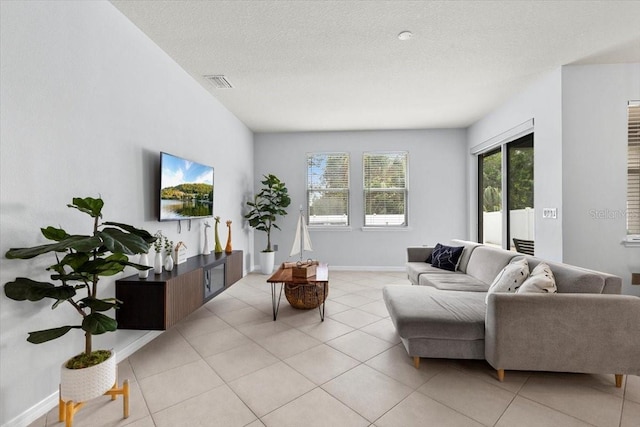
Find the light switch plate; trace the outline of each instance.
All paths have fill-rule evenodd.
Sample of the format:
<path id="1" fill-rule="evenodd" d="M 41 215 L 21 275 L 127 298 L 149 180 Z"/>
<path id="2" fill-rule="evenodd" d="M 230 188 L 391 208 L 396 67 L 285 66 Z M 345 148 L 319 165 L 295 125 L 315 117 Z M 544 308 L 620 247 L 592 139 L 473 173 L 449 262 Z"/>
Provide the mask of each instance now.
<path id="1" fill-rule="evenodd" d="M 557 219 L 557 208 L 543 208 L 542 211 L 542 218 L 553 219 Z"/>

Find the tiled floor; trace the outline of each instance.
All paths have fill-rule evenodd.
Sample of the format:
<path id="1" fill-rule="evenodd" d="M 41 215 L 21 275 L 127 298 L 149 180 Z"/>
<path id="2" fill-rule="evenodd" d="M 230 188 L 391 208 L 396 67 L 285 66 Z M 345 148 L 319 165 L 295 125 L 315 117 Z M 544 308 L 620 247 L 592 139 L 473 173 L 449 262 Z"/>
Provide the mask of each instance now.
<path id="1" fill-rule="evenodd" d="M 423 359 L 419 370 L 415 370 L 396 334 L 381 298 L 381 289 L 386 284 L 407 284 L 404 273 L 332 271 L 325 321 L 321 324 L 317 310 L 303 311 L 293 309 L 283 297 L 277 322 L 272 321 L 270 288 L 263 275 L 250 274 L 172 329 L 167 331 L 119 365 L 120 378 L 128 378 L 132 389 L 130 418 L 123 420 L 121 399 L 111 402 L 107 396 L 92 401 L 76 415 L 75 426 L 187 427 L 196 426 L 375 426 L 379 427 L 442 426 L 640 426 L 640 377 L 627 377 L 622 389 L 615 388 L 613 375 L 592 375 L 518 372 L 508 371 L 504 383 L 497 382 L 493 369 L 482 361 Z M 59 425 L 55 409 L 31 425 L 35 427 Z"/>

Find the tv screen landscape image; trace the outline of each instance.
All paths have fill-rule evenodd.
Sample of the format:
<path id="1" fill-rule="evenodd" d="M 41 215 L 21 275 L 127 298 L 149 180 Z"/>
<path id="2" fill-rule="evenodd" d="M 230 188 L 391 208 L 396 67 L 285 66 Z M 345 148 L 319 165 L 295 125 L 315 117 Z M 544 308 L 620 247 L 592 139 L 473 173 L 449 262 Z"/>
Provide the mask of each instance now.
<path id="1" fill-rule="evenodd" d="M 160 166 L 160 197 L 159 220 L 163 221 L 213 217 L 214 186 L 214 168 L 166 153 L 162 152 Z"/>

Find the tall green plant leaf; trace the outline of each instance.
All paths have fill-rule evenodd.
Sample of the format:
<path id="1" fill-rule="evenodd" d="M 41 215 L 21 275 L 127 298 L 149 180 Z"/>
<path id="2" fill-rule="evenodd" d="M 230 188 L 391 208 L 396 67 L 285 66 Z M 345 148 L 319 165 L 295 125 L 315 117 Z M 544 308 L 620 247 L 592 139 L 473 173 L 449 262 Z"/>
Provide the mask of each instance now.
<path id="1" fill-rule="evenodd" d="M 72 203 L 67 205 L 68 207 L 77 209 L 81 211 L 88 214 L 94 218 L 98 217 L 102 217 L 101 211 L 104 205 L 103 200 L 99 198 L 97 199 L 89 197 L 84 198 L 73 198 Z"/>
<path id="2" fill-rule="evenodd" d="M 50 226 L 46 228 L 41 228 L 41 231 L 45 238 L 55 241 L 62 241 L 70 237 L 71 237 L 66 231 L 60 228 L 57 228 Z"/>
<path id="3" fill-rule="evenodd" d="M 38 301 L 44 298 L 50 298 L 58 300 L 66 300 L 76 295 L 74 287 L 66 285 L 56 286 L 50 283 L 44 282 L 38 282 L 28 278 L 18 277 L 15 281 L 6 283 L 4 287 L 5 294 L 8 298 L 19 301 L 27 300 L 32 301 Z"/>
<path id="4" fill-rule="evenodd" d="M 108 257 L 103 259 L 104 258 L 93 259 L 87 262 L 77 269 L 77 272 L 85 273 L 91 275 L 96 274 L 100 276 L 111 276 L 120 272 L 122 272 L 127 264 L 127 256 L 120 254 L 113 254 Z"/>
<path id="5" fill-rule="evenodd" d="M 125 224 L 116 222 L 105 222 L 104 225 L 108 225 L 118 227 L 141 238 L 146 242 L 150 244 L 156 241 L 157 237 L 151 235 L 148 231 L 134 227 L 130 225 Z"/>
<path id="6" fill-rule="evenodd" d="M 95 311 L 102 312 L 117 308 L 119 306 L 115 303 L 109 302 L 91 297 L 87 297 L 79 301 L 83 306 L 88 307 Z"/>
<path id="7" fill-rule="evenodd" d="M 30 259 L 45 253 L 54 252 L 63 252 L 71 248 L 80 251 L 89 251 L 100 246 L 101 242 L 99 238 L 86 236 L 69 236 L 69 237 L 56 243 L 41 245 L 29 248 L 12 248 L 4 255 L 9 259 Z"/>
<path id="8" fill-rule="evenodd" d="M 90 257 L 89 254 L 82 252 L 75 252 L 69 253 L 61 260 L 60 259 L 59 265 L 65 266 L 69 266 L 73 271 L 80 269 L 83 264 L 89 261 Z"/>
<path id="9" fill-rule="evenodd" d="M 117 330 L 117 324 L 116 320 L 100 313 L 91 313 L 85 317 L 82 323 L 82 329 L 88 332 L 93 335 L 97 335 L 102 334 L 106 332 L 111 332 Z"/>
<path id="10" fill-rule="evenodd" d="M 28 335 L 27 341 L 34 344 L 40 344 L 52 340 L 56 339 L 64 335 L 72 329 L 79 329 L 81 326 L 65 326 L 63 327 L 55 328 L 33 332 L 29 332 L 29 337 Z"/>
<path id="11" fill-rule="evenodd" d="M 144 253 L 148 251 L 149 245 L 143 238 L 134 234 L 124 232 L 117 228 L 107 227 L 98 233 L 106 248 L 110 251 L 116 253 L 120 252 L 129 255 Z"/>

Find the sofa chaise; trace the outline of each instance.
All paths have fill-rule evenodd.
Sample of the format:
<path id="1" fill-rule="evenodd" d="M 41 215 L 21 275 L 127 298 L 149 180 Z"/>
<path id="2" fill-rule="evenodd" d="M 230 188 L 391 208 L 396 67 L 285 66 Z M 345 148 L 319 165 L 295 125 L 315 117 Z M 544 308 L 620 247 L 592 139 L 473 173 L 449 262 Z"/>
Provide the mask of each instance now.
<path id="1" fill-rule="evenodd" d="M 427 246 L 408 248 L 407 273 L 412 285 L 388 285 L 383 290 L 383 297 L 391 318 L 409 355 L 418 369 L 421 358 L 485 359 L 497 372 L 498 380 L 503 381 L 505 370 L 523 370 L 615 374 L 617 387 L 621 387 L 623 374 L 640 375 L 640 298 L 621 294 L 621 277 L 560 263 L 546 262 L 552 271 L 558 293 L 488 292 L 492 283 L 508 264 L 525 258 L 531 270 L 543 261 L 535 257 L 467 241 L 455 240 L 450 245 L 464 248 L 454 271 L 443 270 L 425 262 L 435 248 Z"/>

